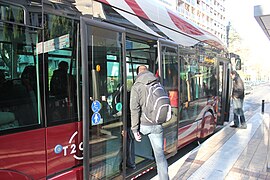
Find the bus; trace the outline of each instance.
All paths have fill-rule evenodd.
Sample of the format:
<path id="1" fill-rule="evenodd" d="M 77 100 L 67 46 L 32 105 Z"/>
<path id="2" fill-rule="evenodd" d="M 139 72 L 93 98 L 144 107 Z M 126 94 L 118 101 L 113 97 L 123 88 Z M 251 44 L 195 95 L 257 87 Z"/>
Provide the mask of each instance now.
<path id="1" fill-rule="evenodd" d="M 128 168 L 127 163 L 130 120 L 129 103 L 129 93 L 136 78 L 136 68 L 140 65 L 146 65 L 153 73 L 157 75 L 169 94 L 172 111 L 172 119 L 164 124 L 164 152 L 167 158 L 174 156 L 179 149 L 196 140 L 205 138 L 214 133 L 218 125 L 223 125 L 224 121 L 228 121 L 230 106 L 230 77 L 231 65 L 226 48 L 218 38 L 154 0 L 89 0 L 85 1 L 73 0 L 0 0 L 0 145 L 0 179 L 16 180 L 41 179 L 134 179 L 155 168 L 155 161 L 148 137 L 143 135 L 141 143 L 135 142 L 133 148 L 135 156 L 136 168 Z"/>

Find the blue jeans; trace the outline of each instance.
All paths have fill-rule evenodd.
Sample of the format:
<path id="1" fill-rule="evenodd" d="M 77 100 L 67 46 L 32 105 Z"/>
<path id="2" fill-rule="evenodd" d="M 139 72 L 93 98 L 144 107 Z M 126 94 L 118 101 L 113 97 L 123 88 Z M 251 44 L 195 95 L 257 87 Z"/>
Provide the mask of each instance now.
<path id="1" fill-rule="evenodd" d="M 159 179 L 162 180 L 167 180 L 169 179 L 168 172 L 168 166 L 166 158 L 164 154 L 163 132 L 163 128 L 162 125 L 154 125 L 150 126 L 140 125 L 140 132 L 144 135 L 148 135 L 149 138 L 151 143 L 152 148 L 154 152 L 155 159 L 157 167 L 157 171 Z"/>
<path id="2" fill-rule="evenodd" d="M 245 100 L 237 98 L 233 98 L 233 105 L 234 111 L 233 109 L 234 117 L 234 125 L 239 126 L 241 122 L 242 125 L 243 124 L 245 123 L 245 119 L 243 109 L 243 101 Z M 237 116 L 240 116 L 240 123 L 239 121 L 239 117 Z"/>

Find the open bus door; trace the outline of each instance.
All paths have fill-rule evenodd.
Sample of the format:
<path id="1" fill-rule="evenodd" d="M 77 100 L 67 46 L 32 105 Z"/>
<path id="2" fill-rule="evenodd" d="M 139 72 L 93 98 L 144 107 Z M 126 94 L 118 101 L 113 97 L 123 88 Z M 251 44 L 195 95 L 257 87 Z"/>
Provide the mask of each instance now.
<path id="1" fill-rule="evenodd" d="M 149 71 L 153 72 L 154 74 L 160 76 L 161 83 L 167 82 L 171 82 L 171 84 L 167 83 L 165 88 L 170 94 L 172 109 L 173 113 L 172 114 L 173 118 L 168 122 L 163 124 L 164 128 L 164 148 L 165 154 L 167 158 L 173 156 L 177 151 L 177 128 L 178 102 L 178 79 L 177 81 L 178 73 L 178 46 L 171 42 L 159 40 L 154 38 L 150 36 L 137 36 L 133 34 L 127 33 L 126 59 L 127 59 L 126 65 L 127 67 L 127 90 L 129 93 L 131 86 L 135 81 L 137 75 L 136 72 L 137 67 L 143 64 L 148 67 Z M 126 178 L 129 179 L 139 176 L 145 172 L 153 168 L 155 161 L 154 155 L 148 135 L 141 135 L 142 137 L 141 142 L 134 141 L 134 151 L 136 168 L 128 167 L 126 173 Z M 177 78 L 174 85 L 171 79 L 173 75 Z M 163 73 L 168 73 L 174 73 L 170 75 Z M 167 70 L 167 68 L 171 68 L 169 72 Z"/>
<path id="2" fill-rule="evenodd" d="M 127 106 L 124 95 L 126 85 L 124 79 L 125 73 L 125 56 L 124 52 L 125 42 L 125 29 L 106 23 L 93 20 L 85 17 L 81 17 L 81 36 L 82 58 L 82 93 L 83 121 L 83 138 L 84 170 L 84 179 L 110 179 L 122 176 L 122 164 L 124 155 L 123 154 L 123 140 L 122 131 L 124 126 L 123 121 L 126 117 L 125 107 Z"/>
<path id="3" fill-rule="evenodd" d="M 230 92 L 231 87 L 230 76 L 230 62 L 226 59 L 219 59 L 219 90 L 218 94 L 219 98 L 219 109 L 217 125 L 223 125 L 224 121 L 228 122 L 229 121 L 230 111 Z"/>
<path id="4" fill-rule="evenodd" d="M 168 157 L 172 156 L 177 153 L 178 130 L 178 123 L 179 109 L 180 111 L 179 104 L 179 87 L 180 77 L 179 72 L 180 66 L 178 58 L 179 57 L 178 50 L 178 45 L 173 42 L 161 39 L 158 39 L 158 59 L 159 69 L 158 69 L 161 82 L 167 91 L 169 95 L 172 109 L 172 116 L 171 120 L 163 124 L 164 130 L 164 148 L 166 156 Z"/>

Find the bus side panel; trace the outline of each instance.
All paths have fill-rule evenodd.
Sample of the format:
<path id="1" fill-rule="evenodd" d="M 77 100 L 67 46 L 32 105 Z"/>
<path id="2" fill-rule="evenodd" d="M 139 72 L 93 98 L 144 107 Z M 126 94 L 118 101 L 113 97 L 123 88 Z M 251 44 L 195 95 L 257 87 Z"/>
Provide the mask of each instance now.
<path id="1" fill-rule="evenodd" d="M 206 112 L 202 120 L 202 122 L 198 128 L 199 130 L 198 134 L 198 138 L 204 138 L 213 133 L 215 129 L 216 123 L 215 117 L 208 111 L 209 112 Z"/>
<path id="2" fill-rule="evenodd" d="M 1 136 L 0 139 L 1 148 L 0 155 L 0 167 L 1 171 L 0 174 L 0 178 L 7 177 L 6 179 L 12 179 L 20 177 L 19 179 L 40 179 L 46 177 L 46 168 L 45 145 L 45 129 L 39 129 L 37 130 L 31 130 L 19 133 Z M 10 171 L 17 172 L 17 174 L 10 173 Z"/>
<path id="3" fill-rule="evenodd" d="M 82 130 L 81 132 L 82 124 L 77 122 L 75 123 L 71 123 L 47 128 L 46 135 L 47 133 L 47 176 L 51 176 L 54 174 L 68 170 L 69 170 L 75 166 L 82 164 Z M 73 172 L 76 173 L 76 171 Z"/>
<path id="4" fill-rule="evenodd" d="M 193 123 L 188 125 L 180 128 L 178 130 L 178 148 L 181 148 L 197 139 L 197 133 L 198 129 L 197 126 L 197 122 L 195 122 Z"/>
<path id="5" fill-rule="evenodd" d="M 66 172 L 59 175 L 57 175 L 51 178 L 48 178 L 48 180 L 64 180 L 71 179 L 69 180 L 73 179 L 76 180 L 74 179 L 79 180 L 83 180 L 83 166 L 80 166 L 78 167 Z"/>
<path id="6" fill-rule="evenodd" d="M 32 180 L 31 178 L 23 174 L 20 174 L 20 173 L 8 170 L 0 170 L 0 176 L 2 180 Z"/>

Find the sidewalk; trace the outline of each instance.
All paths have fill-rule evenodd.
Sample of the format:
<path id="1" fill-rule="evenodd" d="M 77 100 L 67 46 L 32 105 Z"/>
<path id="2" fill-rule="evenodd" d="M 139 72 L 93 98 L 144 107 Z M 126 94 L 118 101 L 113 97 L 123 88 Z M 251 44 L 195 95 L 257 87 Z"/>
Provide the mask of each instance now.
<path id="1" fill-rule="evenodd" d="M 187 154 L 169 167 L 169 171 L 170 179 L 175 180 L 183 179 L 196 180 L 201 179 L 216 180 L 254 179 L 270 179 L 270 171 L 267 173 L 267 159 L 268 139 L 270 104 L 265 104 L 265 113 L 261 115 L 261 109 L 259 108 L 251 114 L 245 114 L 247 121 L 247 129 L 238 129 L 232 128 L 228 124 L 222 129 L 203 143 L 197 148 Z M 151 179 L 156 180 L 157 176 Z"/>

